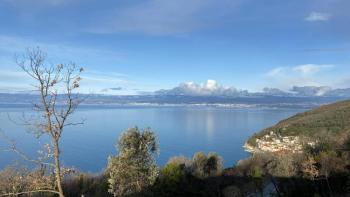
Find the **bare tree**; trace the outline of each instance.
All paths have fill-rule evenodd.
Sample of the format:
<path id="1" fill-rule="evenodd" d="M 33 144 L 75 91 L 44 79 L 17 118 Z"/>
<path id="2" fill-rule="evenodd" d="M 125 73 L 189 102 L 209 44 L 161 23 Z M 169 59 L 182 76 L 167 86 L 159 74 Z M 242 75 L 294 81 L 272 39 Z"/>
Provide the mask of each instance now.
<path id="1" fill-rule="evenodd" d="M 60 197 L 64 197 L 64 194 L 62 186 L 62 181 L 65 170 L 61 167 L 60 150 L 60 141 L 65 127 L 73 125 L 82 124 L 82 122 L 74 123 L 68 121 L 69 116 L 75 111 L 77 107 L 82 101 L 79 96 L 75 91 L 79 86 L 81 79 L 80 75 L 84 68 L 77 67 L 75 63 L 52 65 L 47 64 L 46 58 L 46 54 L 38 48 L 31 49 L 27 49 L 26 53 L 21 56 L 16 56 L 16 62 L 20 68 L 28 74 L 35 82 L 35 91 L 37 91 L 40 98 L 39 102 L 34 105 L 34 110 L 40 113 L 40 119 L 35 121 L 28 121 L 26 125 L 32 125 L 37 136 L 45 135 L 49 136 L 50 141 L 50 145 L 52 148 L 53 161 L 49 164 L 54 168 L 55 186 L 55 191 L 52 193 L 57 193 Z M 26 157 L 14 147 L 11 149 L 23 157 Z"/>

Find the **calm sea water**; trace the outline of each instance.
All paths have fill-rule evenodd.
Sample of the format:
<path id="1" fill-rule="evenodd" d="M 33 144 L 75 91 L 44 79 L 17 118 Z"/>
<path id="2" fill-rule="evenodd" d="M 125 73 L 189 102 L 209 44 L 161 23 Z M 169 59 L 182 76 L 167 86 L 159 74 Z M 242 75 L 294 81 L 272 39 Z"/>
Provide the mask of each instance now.
<path id="1" fill-rule="evenodd" d="M 108 156 L 116 154 L 115 143 L 122 131 L 135 126 L 140 128 L 151 127 L 158 136 L 160 148 L 160 154 L 157 159 L 158 165 L 164 165 L 171 156 L 182 155 L 190 157 L 197 151 L 216 152 L 224 157 L 224 165 L 228 167 L 233 165 L 239 160 L 249 156 L 242 147 L 246 139 L 255 132 L 257 132 L 305 109 L 236 109 L 201 107 L 115 107 L 111 106 L 89 107 L 83 106 L 72 116 L 72 121 L 85 120 L 85 124 L 66 128 L 62 138 L 62 149 L 63 165 L 72 166 L 84 171 L 99 172 L 105 168 Z M 0 127 L 8 137 L 16 140 L 17 147 L 27 154 L 34 157 L 39 146 L 43 144 L 46 139 L 36 140 L 25 126 L 20 125 L 24 116 L 28 119 L 32 114 L 29 108 L 19 107 L 0 106 Z M 0 169 L 16 160 L 20 161 L 17 156 L 12 153 L 0 152 Z M 0 147 L 6 147 L 5 142 L 0 140 Z"/>

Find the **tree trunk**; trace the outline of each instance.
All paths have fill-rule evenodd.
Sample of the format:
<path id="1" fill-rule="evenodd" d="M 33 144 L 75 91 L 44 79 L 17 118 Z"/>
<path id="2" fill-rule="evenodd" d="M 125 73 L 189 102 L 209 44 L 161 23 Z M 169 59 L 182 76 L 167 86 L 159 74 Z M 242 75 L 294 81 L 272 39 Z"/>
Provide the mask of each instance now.
<path id="1" fill-rule="evenodd" d="M 54 152 L 55 168 L 56 174 L 55 173 L 56 178 L 56 182 L 59 194 L 59 197 L 64 197 L 64 195 L 62 187 L 61 173 L 60 158 L 59 159 L 60 154 L 59 145 L 57 140 L 53 140 L 54 147 L 55 151 Z"/>
<path id="2" fill-rule="evenodd" d="M 328 178 L 326 175 L 326 182 L 328 187 L 329 193 L 330 191 L 330 196 L 333 197 L 333 193 L 328 180 Z"/>
<path id="3" fill-rule="evenodd" d="M 275 181 L 273 176 L 269 177 L 271 178 L 271 181 L 273 184 L 277 193 L 277 196 L 280 197 L 281 195 L 279 188 L 276 182 Z"/>

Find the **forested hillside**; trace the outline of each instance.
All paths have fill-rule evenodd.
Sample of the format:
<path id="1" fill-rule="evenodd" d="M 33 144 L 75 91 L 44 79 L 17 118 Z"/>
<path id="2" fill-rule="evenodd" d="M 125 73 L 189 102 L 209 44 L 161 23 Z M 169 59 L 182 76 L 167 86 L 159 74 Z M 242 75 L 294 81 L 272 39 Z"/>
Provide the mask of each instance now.
<path id="1" fill-rule="evenodd" d="M 339 142 L 344 142 L 345 138 L 350 130 L 350 100 L 347 100 L 328 105 L 325 105 L 313 110 L 298 114 L 280 122 L 272 127 L 267 128 L 256 134 L 251 137 L 248 141 L 249 145 L 254 145 L 256 140 L 261 138 L 272 132 L 282 137 L 287 136 L 295 136 L 304 137 L 313 140 L 320 138 L 324 138 L 333 139 Z"/>

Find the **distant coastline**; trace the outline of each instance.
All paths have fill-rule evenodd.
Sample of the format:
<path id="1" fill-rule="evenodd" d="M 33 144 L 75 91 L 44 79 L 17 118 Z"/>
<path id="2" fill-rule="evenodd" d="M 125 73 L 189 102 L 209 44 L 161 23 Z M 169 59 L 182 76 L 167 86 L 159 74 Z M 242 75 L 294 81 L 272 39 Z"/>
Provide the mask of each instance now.
<path id="1" fill-rule="evenodd" d="M 159 95 L 139 95 L 123 96 L 103 95 L 94 94 L 90 95 L 82 95 L 84 99 L 81 106 L 108 106 L 131 107 L 204 107 L 227 108 L 239 109 L 244 108 L 266 108 L 270 109 L 291 108 L 298 108 L 311 109 L 323 105 L 346 99 L 346 97 L 294 97 L 272 96 L 247 96 L 243 97 L 211 96 L 189 96 L 179 95 L 175 96 Z M 26 105 L 35 103 L 39 101 L 38 95 L 30 94 L 18 94 L 0 93 L 0 105 Z M 59 105 L 64 96 L 64 95 L 60 95 L 57 102 Z"/>

